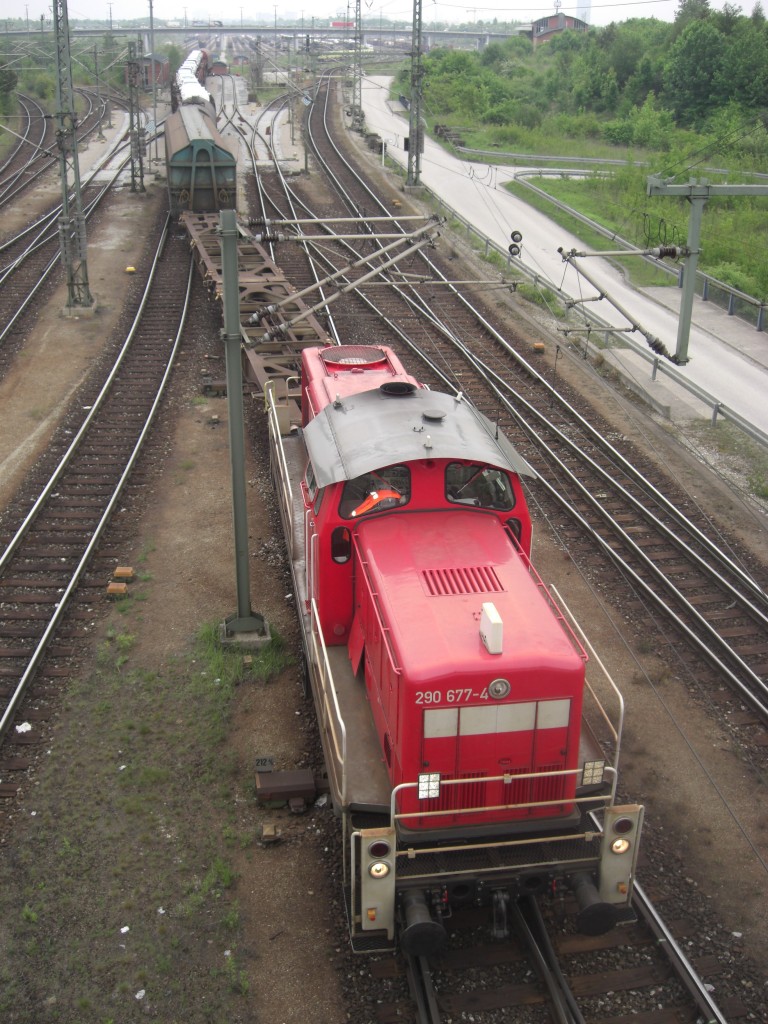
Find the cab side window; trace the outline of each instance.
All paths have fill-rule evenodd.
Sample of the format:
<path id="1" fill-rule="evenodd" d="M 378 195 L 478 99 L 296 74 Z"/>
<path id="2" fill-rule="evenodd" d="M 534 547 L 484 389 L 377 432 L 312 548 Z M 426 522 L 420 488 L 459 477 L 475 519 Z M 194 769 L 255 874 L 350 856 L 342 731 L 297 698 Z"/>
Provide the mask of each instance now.
<path id="1" fill-rule="evenodd" d="M 500 469 L 479 464 L 451 463 L 446 466 L 445 481 L 445 490 L 447 501 L 461 505 L 479 507 L 500 511 L 509 511 L 515 506 L 515 496 L 508 475 Z"/>
<path id="2" fill-rule="evenodd" d="M 316 516 L 319 511 L 324 491 L 325 490 L 318 487 L 311 463 L 308 463 L 304 479 L 304 483 L 309 504 L 311 505 Z"/>

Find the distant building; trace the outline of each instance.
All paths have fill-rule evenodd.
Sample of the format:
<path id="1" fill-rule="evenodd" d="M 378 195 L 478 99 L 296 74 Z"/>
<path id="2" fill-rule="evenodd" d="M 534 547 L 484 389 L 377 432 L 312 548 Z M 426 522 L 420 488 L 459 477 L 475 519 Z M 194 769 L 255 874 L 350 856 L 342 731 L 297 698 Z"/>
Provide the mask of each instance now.
<path id="1" fill-rule="evenodd" d="M 531 36 L 534 47 L 548 41 L 556 35 L 568 30 L 586 32 L 589 28 L 587 22 L 575 17 L 561 12 L 540 18 L 533 22 L 531 28 Z"/>
<path id="2" fill-rule="evenodd" d="M 149 91 L 152 87 L 152 78 L 153 72 L 156 85 L 164 85 L 168 84 L 170 76 L 168 57 L 164 55 L 156 55 L 148 54 L 143 56 L 141 61 L 142 75 L 142 86 Z"/>

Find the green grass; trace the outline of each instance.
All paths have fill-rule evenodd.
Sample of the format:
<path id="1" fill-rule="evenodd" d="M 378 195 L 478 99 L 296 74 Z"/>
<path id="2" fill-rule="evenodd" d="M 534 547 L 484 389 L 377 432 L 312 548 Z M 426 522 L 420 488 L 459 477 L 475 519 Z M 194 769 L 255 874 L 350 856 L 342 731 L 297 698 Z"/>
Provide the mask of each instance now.
<path id="1" fill-rule="evenodd" d="M 0 1019 L 19 1024 L 88 1024 L 132 1020 L 145 1009 L 156 1020 L 204 1024 L 243 1018 L 249 977 L 236 955 L 243 922 L 234 892 L 238 876 L 233 859 L 255 841 L 256 829 L 243 828 L 232 797 L 237 767 L 226 750 L 237 689 L 246 679 L 271 679 L 292 661 L 278 636 L 246 664 L 241 650 L 221 647 L 215 623 L 202 628 L 187 656 L 172 658 L 148 672 L 133 665 L 139 635 L 121 627 L 115 606 L 115 624 L 107 630 L 92 671 L 71 682 L 55 737 L 55 758 L 44 759 L 0 866 Z M 247 788 L 240 799 L 254 800 Z"/>
<path id="2" fill-rule="evenodd" d="M 522 185 L 509 183 L 504 186 L 514 195 L 543 213 L 566 231 L 575 235 L 582 240 L 589 251 L 600 251 L 620 248 L 604 236 L 565 211 L 561 210 L 548 200 Z M 631 282 L 638 287 L 663 286 L 676 286 L 676 279 L 640 257 L 611 257 L 612 262 L 619 266 Z M 535 181 L 538 187 L 551 193 L 586 216 L 610 229 L 618 230 L 618 226 L 606 223 L 598 211 L 589 209 L 573 194 L 564 199 L 559 193 L 559 186 L 562 182 L 558 179 L 542 178 Z"/>

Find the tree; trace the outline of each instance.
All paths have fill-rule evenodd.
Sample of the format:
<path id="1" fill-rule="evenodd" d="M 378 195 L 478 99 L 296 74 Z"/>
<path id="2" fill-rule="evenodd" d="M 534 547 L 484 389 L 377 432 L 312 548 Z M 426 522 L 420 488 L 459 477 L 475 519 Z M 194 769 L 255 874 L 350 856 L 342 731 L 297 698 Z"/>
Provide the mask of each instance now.
<path id="1" fill-rule="evenodd" d="M 723 61 L 715 81 L 721 105 L 729 101 L 734 101 L 747 107 L 755 108 L 764 105 L 768 87 L 768 32 L 765 27 L 757 28 L 748 18 L 741 18 L 733 32 L 728 36 Z"/>
<path id="2" fill-rule="evenodd" d="M 0 94 L 9 94 L 15 90 L 18 82 L 18 76 L 14 71 L 8 68 L 0 69 Z"/>
<path id="3" fill-rule="evenodd" d="M 175 44 L 166 44 L 165 49 L 167 55 L 169 66 L 169 75 L 172 80 L 184 61 L 184 55 L 179 47 Z"/>
<path id="4" fill-rule="evenodd" d="M 18 77 L 14 71 L 8 68 L 0 69 L 0 113 L 6 115 L 10 113 L 13 105 L 11 97 L 17 85 Z"/>
<path id="5" fill-rule="evenodd" d="M 702 21 L 696 20 L 687 25 L 671 48 L 664 72 L 664 98 L 683 123 L 694 124 L 706 115 L 713 104 L 717 105 L 716 81 L 721 77 L 725 48 L 725 38 L 711 20 Z"/>
<path id="6" fill-rule="evenodd" d="M 707 18 L 711 15 L 712 11 L 709 0 L 679 0 L 678 9 L 675 16 L 675 24 L 680 23 L 683 27 L 691 21 L 696 20 L 703 20 Z"/>

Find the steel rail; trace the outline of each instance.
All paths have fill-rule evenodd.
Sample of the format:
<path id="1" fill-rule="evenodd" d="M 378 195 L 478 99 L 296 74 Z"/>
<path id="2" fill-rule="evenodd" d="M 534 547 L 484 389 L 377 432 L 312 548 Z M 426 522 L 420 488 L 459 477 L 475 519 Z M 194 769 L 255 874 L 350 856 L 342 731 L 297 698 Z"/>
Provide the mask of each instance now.
<path id="1" fill-rule="evenodd" d="M 4 182 L 0 183 L 0 207 L 4 206 L 20 194 L 58 162 L 58 155 L 50 152 L 42 146 L 45 135 L 45 130 L 38 143 L 28 143 L 34 146 L 36 150 L 22 168 L 8 179 L 8 183 Z M 83 130 L 81 134 L 76 137 L 78 145 L 86 140 L 98 127 L 98 120 L 93 125 Z M 87 92 L 80 92 L 88 101 L 89 108 L 81 122 L 83 125 L 92 114 L 94 105 L 92 98 Z M 24 181 L 11 191 L 13 185 L 26 171 L 27 177 Z M 39 160 L 42 166 L 33 171 L 28 171 L 27 167 Z"/>
<path id="2" fill-rule="evenodd" d="M 417 1012 L 418 1024 L 441 1024 L 442 1018 L 438 1005 L 430 967 L 427 957 L 404 954 L 406 967 L 406 975 L 409 991 Z"/>
<path id="3" fill-rule="evenodd" d="M 38 249 L 54 240 L 56 231 L 52 232 L 48 237 L 44 237 L 44 232 L 50 228 L 54 220 L 58 217 L 61 207 L 48 214 L 36 224 L 44 223 L 44 227 L 27 249 L 0 273 L 0 286 L 2 286 L 15 270 Z M 27 308 L 38 291 L 61 260 L 61 252 L 57 251 L 35 281 L 34 285 L 15 312 L 0 331 L 0 343 L 3 342 L 14 325 Z M 126 161 L 118 166 L 109 181 L 104 183 L 97 194 L 86 206 L 84 212 L 87 219 L 103 200 L 122 172 L 128 157 Z M 27 228 L 16 237 L 22 237 L 31 229 Z M 95 170 L 91 176 L 95 175 Z"/>
<path id="4" fill-rule="evenodd" d="M 18 100 L 23 109 L 27 121 L 26 128 L 23 135 L 14 134 L 17 142 L 0 168 L 0 174 L 4 174 L 20 156 L 24 146 L 31 146 L 33 151 L 19 169 L 11 172 L 8 176 L 0 182 L 0 205 L 4 202 L 8 191 L 37 157 L 37 151 L 42 147 L 47 128 L 44 110 L 36 100 L 18 93 Z M 37 141 L 30 139 L 35 116 L 41 121 L 42 131 Z M 38 113 L 33 116 L 31 109 L 32 104 L 36 105 Z"/>
<path id="5" fill-rule="evenodd" d="M 177 355 L 188 310 L 194 271 L 194 261 L 190 258 L 185 300 L 179 324 L 163 375 L 140 433 L 95 529 L 85 546 L 81 557 L 59 599 L 52 615 L 25 668 L 0 720 L 0 740 L 4 739 L 19 706 L 86 569 L 91 557 L 109 522 L 131 472 L 141 452 L 163 396 Z M 153 262 L 153 267 L 141 305 L 115 363 L 97 399 L 78 433 L 37 500 L 0 560 L 0 571 L 4 567 L 55 486 L 67 464 L 73 456 L 115 379 L 145 310 L 154 274 L 168 236 L 170 219 L 165 223 Z"/>
<path id="6" fill-rule="evenodd" d="M 703 981 L 699 976 L 638 882 L 635 881 L 633 891 L 633 904 L 640 915 L 656 937 L 659 947 L 663 950 L 670 962 L 676 975 L 694 1000 L 703 1017 L 701 1018 L 702 1024 L 728 1024 L 728 1020 L 719 1008 Z"/>
<path id="7" fill-rule="evenodd" d="M 556 1024 L 585 1024 L 584 1018 L 578 1011 L 575 1001 L 562 975 L 554 969 L 546 947 L 542 948 L 545 941 L 543 936 L 535 937 L 532 930 L 521 909 L 518 901 L 514 901 L 510 908 L 510 913 L 516 928 L 533 960 L 536 970 L 547 991 L 551 1003 L 550 1011 Z"/>
<path id="8" fill-rule="evenodd" d="M 318 268 L 318 261 L 321 266 L 326 265 L 324 257 L 316 248 L 315 243 L 304 241 L 303 246 L 312 274 L 321 296 L 327 295 L 320 283 L 321 277 L 321 272 Z M 308 208 L 298 199 L 288 183 L 273 148 L 271 149 L 273 165 L 281 183 L 284 199 L 288 202 L 290 211 L 295 217 L 297 205 L 306 210 Z M 340 335 L 333 314 L 329 310 L 327 315 L 328 331 L 338 342 Z M 271 134 L 274 139 L 275 123 L 282 112 L 285 102 L 283 98 L 283 104 L 275 112 L 271 128 Z M 265 207 L 265 195 L 261 182 L 259 186 L 263 210 Z M 271 258 L 275 260 L 274 244 L 270 241 L 269 248 Z M 311 139 L 311 130 L 309 118 L 307 118 L 307 136 Z M 276 199 L 270 198 L 269 203 L 279 210 Z M 254 156 L 254 172 L 255 170 L 255 154 Z"/>

